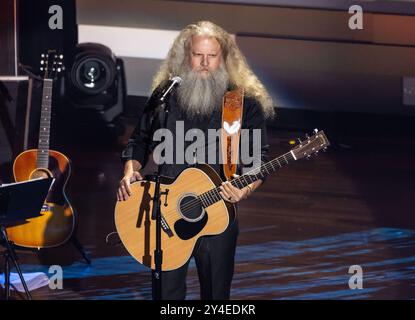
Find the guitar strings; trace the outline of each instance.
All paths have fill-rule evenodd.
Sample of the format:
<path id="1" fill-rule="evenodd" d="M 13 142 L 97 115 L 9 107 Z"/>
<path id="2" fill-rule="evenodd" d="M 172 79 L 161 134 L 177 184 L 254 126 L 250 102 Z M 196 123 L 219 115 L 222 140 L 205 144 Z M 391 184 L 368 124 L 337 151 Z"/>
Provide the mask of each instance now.
<path id="1" fill-rule="evenodd" d="M 236 181 L 240 181 L 243 177 L 244 180 L 246 176 L 252 176 L 252 172 L 257 171 L 263 175 L 263 170 L 260 169 L 263 168 L 267 171 L 267 175 L 271 173 L 267 170 L 271 168 L 273 172 L 277 170 L 272 163 L 277 164 L 280 169 L 284 165 L 288 164 L 288 161 L 294 160 L 292 150 L 262 165 L 258 168 L 251 170 L 245 174 L 231 181 L 231 183 L 235 181 L 236 185 Z M 203 202 L 201 196 L 205 195 L 208 197 L 207 193 L 213 193 L 212 198 L 213 196 L 214 203 L 207 205 L 209 206 L 221 200 L 227 201 L 221 197 L 219 193 L 220 187 L 215 187 L 217 188 L 212 189 L 197 196 L 195 200 L 190 201 L 185 205 L 183 206 L 182 211 L 190 210 L 197 207 L 198 207 L 201 203 L 203 207 Z M 165 213 L 169 214 L 177 210 L 173 209 Z M 279 160 L 283 159 L 285 160 L 285 164 L 281 164 Z M 220 197 L 218 201 L 214 197 L 218 195 L 218 193 Z M 257 174 L 255 174 L 256 180 L 258 179 Z M 210 203 L 211 199 L 208 198 Z M 324 146 L 322 144 L 320 147 Z M 239 189 L 237 185 L 235 186 Z M 287 158 L 288 155 L 288 160 Z M 246 179 L 245 182 L 246 184 Z"/>
<path id="2" fill-rule="evenodd" d="M 264 164 L 259 168 L 256 168 L 241 176 L 231 181 L 232 182 L 240 181 L 245 176 L 252 176 L 254 171 L 259 171 L 255 175 L 258 180 L 257 174 L 260 173 L 263 175 L 263 171 L 261 168 L 265 168 L 268 174 L 270 173 L 268 169 L 276 170 L 272 163 L 278 162 L 279 168 L 283 167 L 277 159 L 284 158 L 287 165 L 288 163 L 286 156 L 289 155 L 288 161 L 294 159 L 291 154 L 291 152 L 287 153 Z M 182 210 L 186 211 L 195 208 L 200 205 L 201 202 L 203 206 L 202 200 L 200 197 L 204 194 L 213 192 L 213 195 L 209 196 L 216 200 L 212 204 L 224 199 L 219 195 L 220 198 L 217 201 L 214 197 L 218 195 L 220 190 L 220 186 L 210 190 L 204 193 L 199 195 L 195 200 L 191 201 L 184 206 L 183 206 Z M 209 197 L 209 202 L 211 200 Z M 168 212 L 169 213 L 172 211 Z"/>
<path id="3" fill-rule="evenodd" d="M 279 168 L 283 167 L 278 159 L 284 159 L 287 165 L 289 160 L 294 160 L 291 151 L 287 153 L 268 162 L 262 165 L 258 168 L 251 170 L 245 174 L 231 181 L 231 183 L 235 181 L 241 182 L 242 182 L 242 178 L 245 179 L 244 177 L 253 175 L 252 172 L 259 171 L 254 175 L 257 179 L 253 181 L 255 181 L 258 179 L 257 174 L 259 173 L 263 174 L 263 170 L 260 169 L 263 168 L 270 174 L 270 172 L 268 169 L 276 170 L 272 163 L 276 164 L 278 163 Z M 208 197 L 207 193 L 214 193 L 210 197 L 218 196 L 221 187 L 217 187 L 212 189 L 197 196 L 197 198 L 189 202 L 180 209 L 183 211 L 187 211 L 198 207 L 201 203 L 203 207 L 203 202 L 201 196 L 205 195 Z M 225 200 L 219 194 L 220 198 L 221 199 L 217 200 L 213 198 L 214 202 L 208 206 L 221 200 Z M 170 214 L 172 212 L 176 210 L 172 209 L 171 211 L 166 212 L 166 214 Z M 211 199 L 208 198 L 210 203 Z M 285 157 L 288 156 L 288 159 Z M 246 179 L 245 182 L 246 184 Z"/>

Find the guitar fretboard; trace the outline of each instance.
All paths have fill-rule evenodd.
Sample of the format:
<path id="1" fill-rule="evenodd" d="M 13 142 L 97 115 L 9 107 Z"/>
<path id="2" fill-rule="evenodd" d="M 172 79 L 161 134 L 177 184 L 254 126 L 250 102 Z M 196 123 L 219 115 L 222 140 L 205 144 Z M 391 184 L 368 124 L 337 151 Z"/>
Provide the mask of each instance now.
<path id="1" fill-rule="evenodd" d="M 53 79 L 44 79 L 43 82 L 42 105 L 40 123 L 39 136 L 37 156 L 37 168 L 48 168 L 49 160 L 49 148 L 50 130 L 51 110 Z"/>
<path id="2" fill-rule="evenodd" d="M 239 189 L 241 189 L 252 183 L 273 173 L 279 169 L 295 159 L 291 151 L 270 161 L 265 163 L 259 167 L 239 177 L 232 180 L 231 184 Z M 218 187 L 199 195 L 198 197 L 204 207 L 206 208 L 215 203 L 222 200 L 219 187 Z"/>

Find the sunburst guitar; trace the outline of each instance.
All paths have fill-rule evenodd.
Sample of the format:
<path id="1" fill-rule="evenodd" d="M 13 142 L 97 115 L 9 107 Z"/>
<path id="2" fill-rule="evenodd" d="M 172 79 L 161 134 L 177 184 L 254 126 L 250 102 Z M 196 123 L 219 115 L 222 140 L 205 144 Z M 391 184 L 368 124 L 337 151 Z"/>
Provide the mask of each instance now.
<path id="1" fill-rule="evenodd" d="M 65 187 L 69 179 L 71 172 L 70 160 L 62 153 L 49 149 L 50 129 L 53 81 L 57 74 L 63 70 L 62 55 L 58 55 L 54 50 L 49 50 L 47 54 L 42 54 L 41 70 L 44 71 L 41 115 L 38 145 L 37 149 L 28 150 L 23 152 L 16 157 L 13 167 L 13 173 L 16 182 L 40 178 L 54 177 L 55 181 L 48 194 L 39 217 L 28 219 L 27 222 L 21 225 L 8 227 L 7 232 L 9 239 L 19 246 L 31 248 L 45 248 L 58 246 L 66 242 L 71 236 L 73 232 L 75 224 L 74 211 L 65 194 Z"/>
<path id="2" fill-rule="evenodd" d="M 235 218 L 235 209 L 234 205 L 223 200 L 219 193 L 219 187 L 222 181 L 218 174 L 208 165 L 200 165 L 186 169 L 173 180 L 167 180 L 161 181 L 161 216 L 163 261 L 162 265 L 163 271 L 175 270 L 185 264 L 190 257 L 197 240 L 203 236 L 221 234 Z M 121 240 L 128 251 L 138 262 L 150 268 L 155 269 L 154 254 L 155 247 L 156 221 L 152 216 L 152 200 L 156 183 L 147 178 L 131 184 L 132 194 L 126 201 L 117 201 L 115 208 L 115 220 L 116 228 Z M 263 178 L 290 162 L 309 156 L 328 146 L 329 142 L 323 131 L 315 130 L 314 135 L 302 142 L 290 151 L 231 181 L 232 185 L 240 189 L 259 179 Z"/>

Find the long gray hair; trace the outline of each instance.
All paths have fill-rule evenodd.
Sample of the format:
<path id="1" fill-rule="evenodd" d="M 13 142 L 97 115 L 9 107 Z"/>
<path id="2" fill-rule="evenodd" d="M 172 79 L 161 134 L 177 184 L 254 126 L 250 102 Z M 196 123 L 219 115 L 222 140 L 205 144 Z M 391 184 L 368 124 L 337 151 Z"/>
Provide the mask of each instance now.
<path id="1" fill-rule="evenodd" d="M 201 21 L 194 24 L 190 24 L 182 30 L 175 40 L 165 60 L 153 80 L 152 89 L 154 90 L 161 83 L 176 75 L 183 74 L 188 65 L 190 60 L 189 53 L 190 44 L 192 36 L 197 35 L 212 37 L 216 38 L 220 45 L 225 68 L 229 77 L 229 84 L 233 87 L 240 88 L 244 90 L 246 96 L 252 97 L 259 101 L 266 117 L 272 118 L 275 114 L 273 101 L 265 87 L 254 74 L 248 65 L 245 58 L 237 46 L 232 36 L 219 26 L 209 21 Z"/>

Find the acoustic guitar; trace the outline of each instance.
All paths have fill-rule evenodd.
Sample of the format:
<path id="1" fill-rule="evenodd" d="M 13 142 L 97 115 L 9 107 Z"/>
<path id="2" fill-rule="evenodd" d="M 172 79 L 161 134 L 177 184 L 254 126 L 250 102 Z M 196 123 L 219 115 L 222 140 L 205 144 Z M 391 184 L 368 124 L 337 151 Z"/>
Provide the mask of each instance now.
<path id="1" fill-rule="evenodd" d="M 65 187 L 69 179 L 71 172 L 70 160 L 63 154 L 57 151 L 49 149 L 53 82 L 58 73 L 64 70 L 62 61 L 63 57 L 53 50 L 49 50 L 47 54 L 42 54 L 41 69 L 44 73 L 43 82 L 42 104 L 38 145 L 37 149 L 28 150 L 23 152 L 16 157 L 13 166 L 13 173 L 16 182 L 40 178 L 54 177 L 55 181 L 47 196 L 41 212 L 41 216 L 32 219 L 28 219 L 26 223 L 18 226 L 8 227 L 7 231 L 9 239 L 19 246 L 31 248 L 45 248 L 58 246 L 66 242 L 71 236 L 74 229 L 75 221 L 73 208 L 69 202 L 65 193 Z"/>
<path id="2" fill-rule="evenodd" d="M 174 180 L 164 179 L 161 183 L 161 201 L 162 229 L 163 271 L 173 270 L 182 266 L 190 258 L 197 239 L 203 236 L 220 234 L 226 229 L 230 222 L 235 219 L 236 209 L 234 205 L 223 200 L 219 192 L 222 181 L 219 175 L 208 165 L 204 164 L 198 166 L 185 169 Z M 155 269 L 154 255 L 155 245 L 156 222 L 152 217 L 152 198 L 154 194 L 155 183 L 146 177 L 145 180 L 138 181 L 131 184 L 132 194 L 126 201 L 117 201 L 115 208 L 115 220 L 116 228 L 122 242 L 127 250 L 137 261 L 146 266 Z M 278 169 L 291 162 L 311 155 L 328 146 L 329 142 L 323 131 L 315 130 L 315 134 L 302 142 L 290 151 L 231 181 L 232 185 L 240 189 L 274 172 Z"/>

